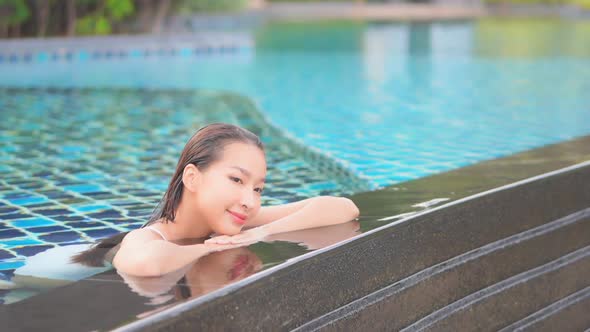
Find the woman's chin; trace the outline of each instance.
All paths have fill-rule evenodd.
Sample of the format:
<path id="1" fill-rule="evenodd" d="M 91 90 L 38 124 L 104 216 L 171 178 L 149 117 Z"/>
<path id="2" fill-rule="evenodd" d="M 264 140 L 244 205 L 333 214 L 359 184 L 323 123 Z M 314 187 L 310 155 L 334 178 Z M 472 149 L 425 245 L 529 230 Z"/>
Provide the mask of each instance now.
<path id="1" fill-rule="evenodd" d="M 236 225 L 230 224 L 229 226 L 225 226 L 223 227 L 218 231 L 215 232 L 219 235 L 222 235 L 231 236 L 239 234 L 241 231 L 241 227 L 236 226 Z"/>

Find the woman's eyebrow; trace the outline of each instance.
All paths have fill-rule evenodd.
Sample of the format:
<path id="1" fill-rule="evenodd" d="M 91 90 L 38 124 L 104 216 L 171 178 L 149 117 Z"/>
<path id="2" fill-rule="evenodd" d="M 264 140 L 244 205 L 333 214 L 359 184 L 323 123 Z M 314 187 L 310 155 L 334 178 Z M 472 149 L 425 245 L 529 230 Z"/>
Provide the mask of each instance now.
<path id="1" fill-rule="evenodd" d="M 251 172 L 241 167 L 237 166 L 231 166 L 231 168 L 237 169 L 242 173 L 248 177 L 251 177 Z M 265 179 L 263 178 L 259 181 L 265 183 Z"/>

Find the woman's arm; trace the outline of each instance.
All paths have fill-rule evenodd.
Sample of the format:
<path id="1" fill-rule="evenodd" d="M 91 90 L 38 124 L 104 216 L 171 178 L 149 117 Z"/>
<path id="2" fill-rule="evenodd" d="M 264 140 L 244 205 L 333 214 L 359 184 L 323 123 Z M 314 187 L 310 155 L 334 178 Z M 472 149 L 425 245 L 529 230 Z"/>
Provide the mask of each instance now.
<path id="1" fill-rule="evenodd" d="M 268 235 L 292 231 L 344 223 L 358 217 L 359 211 L 353 201 L 347 198 L 327 196 L 321 196 L 287 204 L 261 208 L 261 211 L 246 226 L 259 226 L 233 236 L 218 236 L 208 240 L 204 243 L 231 244 L 253 242 L 261 239 Z"/>
<path id="2" fill-rule="evenodd" d="M 174 271 L 212 252 L 233 248 L 238 246 L 213 244 L 198 244 L 182 246 L 166 241 L 154 236 L 154 234 L 144 229 L 140 229 L 131 232 L 124 238 L 120 248 L 113 260 L 113 264 L 117 270 L 129 275 L 149 277 L 147 276 L 160 276 Z"/>

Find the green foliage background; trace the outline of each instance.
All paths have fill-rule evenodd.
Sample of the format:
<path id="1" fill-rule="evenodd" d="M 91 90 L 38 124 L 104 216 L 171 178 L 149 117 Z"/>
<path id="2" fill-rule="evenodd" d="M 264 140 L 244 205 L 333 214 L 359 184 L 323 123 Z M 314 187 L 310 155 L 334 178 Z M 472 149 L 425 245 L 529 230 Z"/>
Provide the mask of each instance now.
<path id="1" fill-rule="evenodd" d="M 12 35 L 14 37 L 36 35 L 36 31 L 39 30 L 39 14 L 44 4 L 48 12 L 48 22 L 44 22 L 48 27 L 47 35 L 62 35 L 66 34 L 68 20 L 75 21 L 75 33 L 81 35 L 101 35 L 119 32 L 133 32 L 133 23 L 141 14 L 141 4 L 145 5 L 146 1 L 134 0 L 75 0 L 71 2 L 64 0 L 47 0 L 43 2 L 28 0 L 0 0 L 0 38 Z M 236 11 L 246 7 L 248 0 L 152 0 L 147 2 L 153 7 L 149 14 L 154 16 L 154 9 L 166 1 L 166 15 L 177 14 L 189 14 L 201 12 L 221 12 Z M 68 9 L 68 4 L 73 4 L 75 17 L 67 16 L 73 14 Z M 19 31 L 16 35 L 9 31 Z"/>
<path id="2" fill-rule="evenodd" d="M 167 4 L 165 11 L 165 16 L 177 14 L 187 15 L 204 12 L 232 12 L 245 8 L 249 0 L 76 0 L 47 0 L 43 1 L 27 0 L 0 0 L 0 38 L 7 37 L 58 35 L 64 35 L 74 33 L 80 35 L 102 35 L 121 32 L 126 33 L 149 32 L 144 19 L 141 24 L 136 24 L 149 13 L 152 21 L 148 20 L 147 26 L 158 26 L 153 23 L 154 11 L 163 3 Z M 571 5 L 590 10 L 590 0 L 482 0 L 489 4 L 524 4 Z M 320 1 L 316 0 L 266 0 L 270 3 L 289 1 L 307 3 Z M 43 5 L 48 13 L 47 18 L 39 23 Z M 382 0 L 361 0 L 361 2 L 370 3 L 384 2 Z M 356 0 L 321 0 L 327 2 L 340 2 L 345 1 L 352 2 Z M 150 4 L 151 9 L 146 11 L 146 3 Z M 74 13 L 68 10 L 72 7 L 67 5 L 73 5 Z M 414 2 L 423 0 L 404 0 L 408 2 Z M 297 35 L 289 37 L 297 39 Z"/>

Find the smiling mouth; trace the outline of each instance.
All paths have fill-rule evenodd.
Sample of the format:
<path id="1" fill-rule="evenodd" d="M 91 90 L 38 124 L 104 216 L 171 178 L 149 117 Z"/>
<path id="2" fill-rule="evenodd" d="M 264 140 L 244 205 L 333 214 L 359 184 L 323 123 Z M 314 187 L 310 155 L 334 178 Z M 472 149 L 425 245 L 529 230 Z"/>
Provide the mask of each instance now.
<path id="1" fill-rule="evenodd" d="M 235 223 L 239 224 L 240 225 L 244 225 L 246 222 L 246 216 L 235 213 L 232 212 L 228 210 L 228 212 L 232 217 Z"/>

